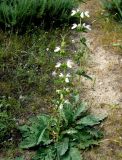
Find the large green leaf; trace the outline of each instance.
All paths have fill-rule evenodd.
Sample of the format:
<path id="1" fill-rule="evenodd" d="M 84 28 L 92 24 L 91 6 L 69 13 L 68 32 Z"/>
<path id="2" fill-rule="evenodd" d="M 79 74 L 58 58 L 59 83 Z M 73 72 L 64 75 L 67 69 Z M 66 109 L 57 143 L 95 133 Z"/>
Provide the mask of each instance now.
<path id="1" fill-rule="evenodd" d="M 62 158 L 61 156 L 61 160 L 83 160 L 83 159 L 78 149 L 79 148 L 73 147 L 71 147 L 67 154 L 65 154 Z"/>
<path id="2" fill-rule="evenodd" d="M 74 114 L 74 120 L 75 120 L 88 110 L 88 106 L 87 108 L 86 103 L 82 103 L 84 102 L 80 103 L 80 106 L 79 104 Z"/>
<path id="3" fill-rule="evenodd" d="M 28 125 L 25 125 L 19 128 L 21 132 L 23 137 L 23 141 L 21 142 L 20 147 L 25 149 L 37 146 L 38 145 L 42 142 L 46 143 L 47 142 L 49 141 L 49 133 L 46 129 L 48 126 L 49 120 L 50 122 L 50 117 L 46 115 L 41 115 L 43 116 L 39 116 L 35 119 L 31 119 L 30 122 L 31 123 L 27 126 Z"/>
<path id="4" fill-rule="evenodd" d="M 47 137 L 45 136 L 46 130 L 48 128 L 45 127 L 40 134 L 39 139 L 38 137 L 37 145 L 41 144 L 40 143 L 40 142 L 44 142 L 49 140 L 49 138 L 48 133 L 47 135 L 46 133 Z"/>
<path id="5" fill-rule="evenodd" d="M 99 139 L 103 137 L 103 133 L 101 132 L 102 131 L 97 128 L 90 128 L 87 130 L 87 134 L 88 133 L 91 135 L 93 135 L 91 136 L 97 139 Z"/>
<path id="6" fill-rule="evenodd" d="M 105 119 L 105 116 L 99 116 L 99 117 L 92 115 L 87 115 L 87 116 L 79 120 L 77 123 L 78 124 L 86 126 L 93 126 L 101 123 L 99 122 Z"/>
<path id="7" fill-rule="evenodd" d="M 70 149 L 70 154 L 71 160 L 83 160 L 82 156 L 81 155 L 81 154 L 77 148 L 73 147 Z"/>
<path id="8" fill-rule="evenodd" d="M 61 160 L 71 160 L 71 157 L 68 155 L 63 155 L 65 156 L 61 157 Z"/>
<path id="9" fill-rule="evenodd" d="M 23 141 L 20 143 L 20 147 L 24 149 L 34 147 L 36 145 L 37 141 L 37 137 L 35 135 L 39 134 L 38 133 L 38 131 L 35 127 L 35 129 L 30 127 L 26 125 L 20 127 L 19 128 L 21 132 L 23 137 Z"/>
<path id="10" fill-rule="evenodd" d="M 59 116 L 62 116 L 63 120 L 65 121 L 67 125 L 73 121 L 73 108 L 71 104 L 69 103 L 65 103 L 63 106 L 62 110 L 60 111 L 61 115 Z"/>
<path id="11" fill-rule="evenodd" d="M 78 103 L 80 98 L 79 94 L 72 94 L 71 97 L 71 102 L 77 104 Z"/>
<path id="12" fill-rule="evenodd" d="M 49 146 L 48 148 L 44 148 L 43 146 L 43 148 L 39 148 L 36 155 L 34 155 L 36 156 L 31 159 L 33 160 L 54 160 L 56 155 L 55 156 L 55 152 L 53 146 Z"/>
<path id="13" fill-rule="evenodd" d="M 57 153 L 61 156 L 62 156 L 67 152 L 69 145 L 69 138 L 63 138 L 65 139 L 61 139 L 63 140 L 57 144 Z"/>
<path id="14" fill-rule="evenodd" d="M 88 148 L 93 145 L 99 145 L 99 142 L 97 140 L 91 139 L 89 140 L 87 140 L 82 142 L 78 145 L 80 149 L 84 149 Z"/>

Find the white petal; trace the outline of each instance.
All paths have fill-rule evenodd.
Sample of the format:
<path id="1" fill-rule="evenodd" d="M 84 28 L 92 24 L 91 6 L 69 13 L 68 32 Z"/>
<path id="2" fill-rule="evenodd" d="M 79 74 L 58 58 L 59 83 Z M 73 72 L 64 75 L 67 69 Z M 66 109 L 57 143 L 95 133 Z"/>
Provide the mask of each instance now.
<path id="1" fill-rule="evenodd" d="M 53 71 L 52 74 L 52 76 L 56 76 L 57 75 L 56 71 Z"/>
<path id="2" fill-rule="evenodd" d="M 76 9 L 77 13 L 81 10 L 77 9 L 77 11 Z"/>
<path id="3" fill-rule="evenodd" d="M 89 12 L 90 11 L 86 11 L 84 12 L 85 16 L 89 18 L 90 17 Z"/>
<path id="4" fill-rule="evenodd" d="M 77 24 L 75 22 L 71 28 L 72 29 L 73 29 L 77 28 Z"/>
<path id="5" fill-rule="evenodd" d="M 71 16 L 74 16 L 77 12 L 74 10 L 72 10 Z"/>
<path id="6" fill-rule="evenodd" d="M 80 15 L 81 18 L 84 18 L 84 13 L 83 11 Z"/>
<path id="7" fill-rule="evenodd" d="M 61 73 L 60 72 L 59 77 L 63 77 L 62 78 L 65 76 L 63 75 L 65 74 Z"/>
<path id="8" fill-rule="evenodd" d="M 74 63 L 73 64 L 72 60 L 67 60 L 67 67 L 72 68 Z"/>
<path id="9" fill-rule="evenodd" d="M 62 91 L 60 90 L 56 90 L 56 94 L 57 92 L 58 94 Z"/>
<path id="10" fill-rule="evenodd" d="M 62 49 L 60 47 L 56 47 L 54 51 L 54 52 L 58 52 Z"/>
<path id="11" fill-rule="evenodd" d="M 63 109 L 63 104 L 60 104 L 59 108 L 62 109 Z"/>
<path id="12" fill-rule="evenodd" d="M 71 74 L 69 73 L 65 76 L 69 78 L 71 77 Z"/>
<path id="13" fill-rule="evenodd" d="M 68 88 L 65 89 L 67 93 L 68 92 L 71 90 Z"/>
<path id="14" fill-rule="evenodd" d="M 49 51 L 49 48 L 46 48 L 46 51 Z"/>
<path id="15" fill-rule="evenodd" d="M 91 26 L 89 25 L 88 25 L 85 27 L 89 30 L 91 30 Z"/>
<path id="16" fill-rule="evenodd" d="M 65 100 L 64 103 L 69 104 L 70 103 L 69 100 Z"/>
<path id="17" fill-rule="evenodd" d="M 65 78 L 65 82 L 67 83 L 71 82 L 69 80 L 69 78 Z"/>
<path id="18" fill-rule="evenodd" d="M 72 40 L 72 43 L 75 43 L 75 40 Z"/>
<path id="19" fill-rule="evenodd" d="M 91 26 L 89 25 L 85 25 L 87 24 L 83 23 L 83 27 L 89 30 L 91 30 Z"/>
<path id="20" fill-rule="evenodd" d="M 59 63 L 58 61 L 57 64 L 56 63 L 55 68 L 59 68 L 61 65 L 60 61 Z"/>

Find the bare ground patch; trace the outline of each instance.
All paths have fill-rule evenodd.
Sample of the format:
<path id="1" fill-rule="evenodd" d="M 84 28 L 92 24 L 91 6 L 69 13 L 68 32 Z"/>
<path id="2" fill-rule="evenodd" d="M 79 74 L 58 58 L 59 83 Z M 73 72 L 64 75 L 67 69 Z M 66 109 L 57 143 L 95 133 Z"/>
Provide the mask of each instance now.
<path id="1" fill-rule="evenodd" d="M 91 160 L 118 160 L 122 159 L 122 54 L 118 51 L 112 48 L 108 45 L 108 41 L 103 43 L 101 43 L 101 36 L 103 41 L 103 39 L 107 39 L 109 38 L 109 45 L 110 44 L 112 37 L 113 39 L 112 34 L 109 29 L 105 35 L 103 28 L 99 25 L 99 19 L 97 22 L 98 16 L 97 18 L 96 12 L 100 11 L 101 9 L 97 1 L 95 0 L 90 1 L 81 8 L 84 10 L 90 10 L 90 11 L 92 15 L 91 19 L 92 23 L 92 31 L 84 35 L 86 36 L 87 42 L 88 47 L 91 53 L 87 70 L 88 70 L 88 74 L 93 78 L 93 81 L 86 80 L 84 79 L 84 85 L 80 88 L 82 88 L 82 98 L 88 102 L 91 107 L 91 110 L 96 113 L 98 113 L 107 114 L 108 116 L 107 120 L 103 123 L 103 127 L 105 131 L 105 136 L 103 140 L 101 142 L 100 147 L 95 147 L 97 148 L 85 152 L 85 158 Z M 115 32 L 114 28 L 113 27 L 114 32 L 112 33 L 119 36 L 119 33 Z M 104 37 L 108 35 L 110 37 Z M 96 10 L 95 7 L 95 3 L 96 5 Z M 102 24 L 105 25 L 107 24 Z M 104 46 L 106 45 L 107 47 Z"/>

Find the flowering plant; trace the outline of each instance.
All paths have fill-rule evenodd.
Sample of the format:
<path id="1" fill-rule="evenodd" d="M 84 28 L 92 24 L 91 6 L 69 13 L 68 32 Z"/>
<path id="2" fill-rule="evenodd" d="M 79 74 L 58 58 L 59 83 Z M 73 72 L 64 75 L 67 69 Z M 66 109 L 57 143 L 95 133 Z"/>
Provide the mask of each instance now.
<path id="1" fill-rule="evenodd" d="M 56 92 L 57 96 L 54 102 L 56 112 L 53 112 L 52 115 L 43 115 L 37 116 L 37 118 L 33 120 L 30 120 L 30 124 L 20 127 L 20 132 L 21 130 L 23 136 L 23 140 L 21 143 L 21 148 L 26 149 L 35 147 L 39 149 L 37 153 L 33 160 L 44 160 L 48 159 L 53 160 L 82 160 L 83 158 L 79 150 L 83 150 L 91 146 L 99 144 L 99 140 L 102 136 L 101 132 L 95 128 L 97 124 L 98 126 L 103 119 L 104 121 L 105 116 L 94 116 L 88 112 L 88 108 L 85 103 L 80 101 L 79 95 L 77 89 L 75 89 L 75 84 L 74 82 L 77 77 L 82 75 L 86 76 L 84 71 L 80 71 L 74 61 L 70 59 L 65 60 L 61 60 L 55 64 L 55 70 L 51 73 L 56 82 L 60 83 L 58 90 L 56 87 Z M 72 29 L 79 27 L 84 27 L 85 29 L 89 29 L 89 27 L 81 23 L 81 19 L 85 17 L 83 16 L 89 17 L 89 12 L 85 12 L 80 14 L 80 25 L 74 24 Z M 54 50 L 54 52 L 59 54 L 63 52 L 65 54 L 64 47 L 64 40 L 61 46 L 57 46 Z M 81 12 L 77 10 L 78 11 L 72 10 L 72 16 Z"/>
<path id="2" fill-rule="evenodd" d="M 75 23 L 72 25 L 71 29 L 77 29 L 81 31 L 84 31 L 91 30 L 91 26 L 85 23 L 83 23 L 83 19 L 85 18 L 89 18 L 90 17 L 89 12 L 89 11 L 82 12 L 81 13 L 79 9 L 74 10 L 74 8 L 71 13 L 71 16 L 75 16 L 79 18 L 80 19 L 79 24 Z"/>

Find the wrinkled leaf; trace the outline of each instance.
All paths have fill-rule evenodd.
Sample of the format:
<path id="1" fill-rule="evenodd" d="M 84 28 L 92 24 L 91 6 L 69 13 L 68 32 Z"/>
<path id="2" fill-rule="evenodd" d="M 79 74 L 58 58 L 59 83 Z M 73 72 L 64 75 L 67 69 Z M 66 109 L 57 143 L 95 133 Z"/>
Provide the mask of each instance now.
<path id="1" fill-rule="evenodd" d="M 24 149 L 25 149 L 37 146 L 41 141 L 47 143 L 45 142 L 49 141 L 49 136 L 47 132 L 46 133 L 46 128 L 48 125 L 49 119 L 50 121 L 49 116 L 45 115 L 41 115 L 43 116 L 38 116 L 37 118 L 32 120 L 31 118 L 30 123 L 27 127 L 27 125 L 25 125 L 21 127 L 19 127 L 19 128 L 21 132 L 23 137 L 23 141 L 20 143 L 20 147 Z"/>
<path id="2" fill-rule="evenodd" d="M 29 137 L 24 138 L 24 139 L 20 144 L 20 148 L 26 149 L 29 148 L 36 146 L 37 141 L 37 137 L 36 139 L 35 135 L 31 134 L 29 134 Z"/>
<path id="3" fill-rule="evenodd" d="M 55 154 L 54 150 L 52 146 L 51 146 L 47 148 L 39 148 L 39 150 L 38 150 L 36 155 L 34 155 L 36 156 L 31 159 L 33 160 L 54 160 L 55 158 Z"/>
<path id="4" fill-rule="evenodd" d="M 45 134 L 46 130 L 46 128 L 44 128 L 41 133 L 38 139 L 37 144 L 37 145 L 41 143 L 41 142 L 45 142 L 46 138 Z M 49 136 L 47 134 L 47 142 L 49 140 Z"/>
<path id="5" fill-rule="evenodd" d="M 80 103 L 80 104 L 77 108 L 74 114 L 74 120 L 76 120 L 80 115 L 81 117 L 81 114 L 86 112 L 88 109 L 88 108 L 85 103 Z"/>
<path id="6" fill-rule="evenodd" d="M 94 128 L 92 128 L 87 131 L 87 132 L 94 137 L 98 139 L 103 137 L 103 133 L 99 130 Z"/>
<path id="7" fill-rule="evenodd" d="M 80 98 L 79 94 L 72 94 L 72 102 L 74 103 L 78 103 L 78 102 Z"/>
<path id="8" fill-rule="evenodd" d="M 80 149 L 84 149 L 88 148 L 93 145 L 99 145 L 99 142 L 96 140 L 95 140 L 91 139 L 93 140 L 88 140 L 83 142 L 78 145 Z"/>
<path id="9" fill-rule="evenodd" d="M 61 143 L 60 141 L 57 145 L 57 151 L 60 156 L 62 156 L 67 152 L 69 145 L 69 138 L 64 138 L 64 140 L 63 138 Z"/>
<path id="10" fill-rule="evenodd" d="M 72 109 L 73 109 L 71 104 L 69 102 L 68 104 L 64 104 L 63 109 L 62 107 L 61 115 L 64 120 L 65 121 L 67 125 L 73 121 L 73 113 Z"/>
<path id="11" fill-rule="evenodd" d="M 61 160 L 71 160 L 71 157 L 68 155 L 66 155 L 62 157 Z"/>
<path id="12" fill-rule="evenodd" d="M 70 154 L 71 160 L 83 160 L 82 156 L 81 155 L 81 154 L 77 148 L 73 147 L 70 149 Z"/>
<path id="13" fill-rule="evenodd" d="M 81 119 L 76 123 L 79 124 L 86 126 L 93 126 L 101 123 L 99 122 L 105 119 L 105 117 L 100 116 L 102 117 L 99 116 L 99 117 L 92 115 L 87 115 L 87 116 Z"/>

